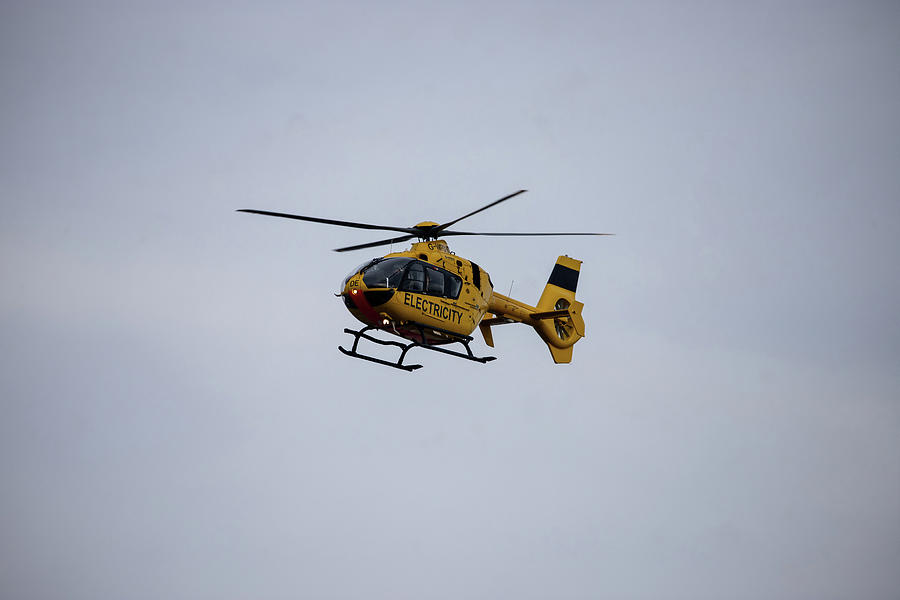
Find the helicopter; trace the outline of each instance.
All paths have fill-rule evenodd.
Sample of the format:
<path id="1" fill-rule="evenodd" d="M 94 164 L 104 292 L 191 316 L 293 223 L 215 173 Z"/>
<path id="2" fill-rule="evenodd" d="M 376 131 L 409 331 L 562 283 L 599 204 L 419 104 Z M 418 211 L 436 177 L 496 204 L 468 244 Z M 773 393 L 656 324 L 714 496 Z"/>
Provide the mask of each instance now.
<path id="1" fill-rule="evenodd" d="M 253 209 L 239 209 L 240 212 L 360 229 L 390 231 L 401 234 L 388 239 L 339 248 L 335 252 L 348 252 L 416 240 L 407 251 L 393 252 L 362 264 L 344 277 L 338 294 L 351 314 L 364 325 L 361 329 L 343 329 L 354 338 L 352 348 L 337 347 L 345 355 L 408 371 L 422 368 L 421 364 L 403 364 L 407 353 L 414 348 L 422 348 L 481 363 L 496 360 L 494 356 L 475 356 L 470 347 L 474 330 L 478 327 L 488 347 L 494 347 L 492 326 L 519 323 L 531 326 L 546 344 L 555 364 L 571 363 L 574 344 L 584 337 L 583 305 L 575 296 L 582 261 L 559 255 L 536 307 L 496 292 L 489 274 L 473 261 L 456 255 L 443 238 L 453 236 L 604 236 L 610 233 L 541 232 L 537 233 L 481 232 L 457 231 L 450 228 L 463 220 L 526 192 L 519 190 L 444 224 L 426 220 L 411 227 L 385 226 Z M 394 362 L 359 352 L 360 340 L 400 348 L 400 355 Z M 371 334 L 378 331 L 404 340 L 382 339 Z M 463 351 L 446 347 L 459 343 Z"/>

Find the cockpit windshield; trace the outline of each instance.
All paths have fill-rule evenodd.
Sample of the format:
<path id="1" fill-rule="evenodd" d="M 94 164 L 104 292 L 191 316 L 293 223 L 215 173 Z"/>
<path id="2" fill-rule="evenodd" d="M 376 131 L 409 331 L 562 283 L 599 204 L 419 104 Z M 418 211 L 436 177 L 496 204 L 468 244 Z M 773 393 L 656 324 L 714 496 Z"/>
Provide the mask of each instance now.
<path id="1" fill-rule="evenodd" d="M 409 258 L 386 258 L 388 259 L 377 260 L 362 269 L 363 275 L 363 281 L 368 288 L 397 288 L 402 280 L 405 267 L 415 259 Z"/>
<path id="2" fill-rule="evenodd" d="M 360 265 L 352 271 L 344 278 L 340 287 L 340 290 L 343 290 L 346 286 L 348 281 L 367 267 L 379 259 L 374 259 Z"/>

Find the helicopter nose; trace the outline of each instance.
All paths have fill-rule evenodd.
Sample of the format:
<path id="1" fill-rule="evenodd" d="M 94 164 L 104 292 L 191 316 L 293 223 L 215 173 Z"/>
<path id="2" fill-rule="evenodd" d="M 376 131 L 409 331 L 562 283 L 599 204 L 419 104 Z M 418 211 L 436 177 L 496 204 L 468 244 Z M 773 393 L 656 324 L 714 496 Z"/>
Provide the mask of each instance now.
<path id="1" fill-rule="evenodd" d="M 362 290 L 358 287 L 359 283 L 358 281 L 355 282 L 351 280 L 346 281 L 344 289 L 336 296 L 342 297 L 344 303 L 349 310 L 357 309 L 359 301 L 363 298 Z"/>
<path id="2" fill-rule="evenodd" d="M 358 274 L 347 278 L 343 283 L 343 289 L 339 292 L 342 294 L 348 294 L 354 290 L 359 290 L 361 286 L 362 279 L 361 275 Z"/>

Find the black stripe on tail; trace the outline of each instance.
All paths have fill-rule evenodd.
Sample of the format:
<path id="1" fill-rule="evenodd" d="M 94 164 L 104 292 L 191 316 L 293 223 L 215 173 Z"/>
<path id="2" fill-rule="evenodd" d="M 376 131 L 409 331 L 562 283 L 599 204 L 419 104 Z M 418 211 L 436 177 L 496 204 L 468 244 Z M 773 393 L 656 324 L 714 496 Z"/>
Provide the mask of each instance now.
<path id="1" fill-rule="evenodd" d="M 579 273 L 578 271 L 556 263 L 548 280 L 548 284 L 552 284 L 572 292 L 576 291 Z"/>

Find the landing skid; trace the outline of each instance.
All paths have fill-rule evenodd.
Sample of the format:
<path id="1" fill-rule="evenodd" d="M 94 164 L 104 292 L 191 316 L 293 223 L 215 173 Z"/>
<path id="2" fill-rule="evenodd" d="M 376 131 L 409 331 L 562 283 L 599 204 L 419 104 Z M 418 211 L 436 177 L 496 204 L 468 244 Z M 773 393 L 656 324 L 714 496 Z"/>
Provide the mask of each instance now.
<path id="1" fill-rule="evenodd" d="M 482 357 L 475 356 L 468 345 L 474 339 L 469 336 L 464 336 L 445 330 L 433 327 L 426 327 L 418 324 L 410 323 L 403 327 L 417 329 L 420 336 L 424 341 L 426 330 L 437 331 L 449 337 L 452 343 L 461 343 L 465 349 L 466 353 L 459 352 L 436 346 L 413 341 L 406 343 L 390 340 L 381 340 L 366 333 L 372 330 L 383 330 L 384 328 L 373 326 L 367 326 L 357 331 L 345 327 L 344 332 L 354 336 L 354 342 L 352 348 L 348 350 L 341 346 L 337 348 L 345 355 L 404 370 L 411 372 L 424 366 L 419 364 L 403 364 L 403 360 L 410 349 L 417 347 L 481 363 L 486 363 L 497 358 L 492 356 Z M 395 346 L 402 349 L 397 361 L 393 362 L 358 353 L 357 349 L 361 338 L 385 346 Z"/>

